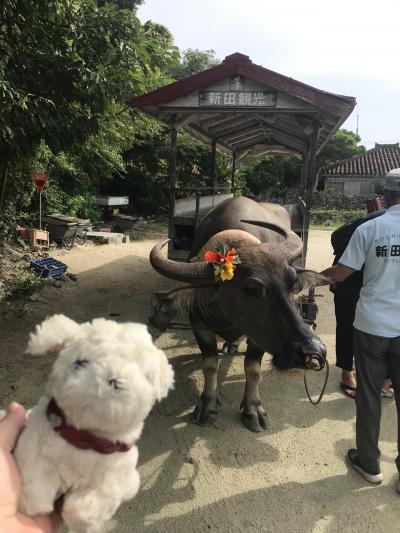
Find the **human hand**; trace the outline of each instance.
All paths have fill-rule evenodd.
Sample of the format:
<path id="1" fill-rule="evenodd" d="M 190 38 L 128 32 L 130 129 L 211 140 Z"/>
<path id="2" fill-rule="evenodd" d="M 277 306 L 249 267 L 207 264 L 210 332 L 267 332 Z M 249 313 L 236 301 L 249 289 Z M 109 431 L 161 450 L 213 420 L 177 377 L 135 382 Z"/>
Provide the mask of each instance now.
<path id="1" fill-rule="evenodd" d="M 26 423 L 26 411 L 22 406 L 16 403 L 12 403 L 7 409 L 6 417 L 0 423 L 0 533 L 56 533 L 62 527 L 62 521 L 60 516 L 56 511 L 48 515 L 38 515 L 34 517 L 28 517 L 22 514 L 17 511 L 18 504 L 21 488 L 21 479 L 14 459 L 12 455 L 12 451 L 16 444 L 18 437 Z"/>

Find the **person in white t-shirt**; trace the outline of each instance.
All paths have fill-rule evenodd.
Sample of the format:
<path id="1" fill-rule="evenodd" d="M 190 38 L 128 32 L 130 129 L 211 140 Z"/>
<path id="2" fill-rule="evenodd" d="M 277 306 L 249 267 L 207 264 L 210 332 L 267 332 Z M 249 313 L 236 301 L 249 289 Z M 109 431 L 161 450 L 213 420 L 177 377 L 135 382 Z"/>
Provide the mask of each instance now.
<path id="1" fill-rule="evenodd" d="M 398 418 L 398 453 L 396 464 L 400 476 L 400 288 L 400 169 L 394 169 L 385 175 L 385 199 L 387 210 L 385 214 L 361 225 L 355 230 L 346 249 L 336 265 L 321 272 L 335 283 L 343 281 L 354 272 L 364 268 L 363 283 L 357 305 L 354 323 L 354 351 L 357 376 L 356 404 L 357 408 L 356 425 L 356 449 L 350 449 L 347 454 L 348 463 L 370 483 L 381 483 L 380 452 L 378 447 L 381 412 L 381 392 L 386 372 L 390 373 L 394 389 Z M 400 480 L 397 489 L 400 493 Z"/>

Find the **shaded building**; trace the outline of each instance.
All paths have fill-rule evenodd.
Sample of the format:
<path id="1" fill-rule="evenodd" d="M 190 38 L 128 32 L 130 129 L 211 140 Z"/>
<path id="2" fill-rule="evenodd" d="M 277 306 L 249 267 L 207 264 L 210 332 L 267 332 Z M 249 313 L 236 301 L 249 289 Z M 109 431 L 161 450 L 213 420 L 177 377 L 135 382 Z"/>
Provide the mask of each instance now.
<path id="1" fill-rule="evenodd" d="M 321 170 L 319 178 L 319 188 L 324 190 L 327 189 L 332 189 L 340 193 L 352 195 L 366 195 L 375 193 L 375 184 L 384 178 L 385 174 L 392 169 L 400 167 L 400 150 L 399 143 L 389 144 L 382 144 L 376 143 L 375 147 L 361 154 Z"/>

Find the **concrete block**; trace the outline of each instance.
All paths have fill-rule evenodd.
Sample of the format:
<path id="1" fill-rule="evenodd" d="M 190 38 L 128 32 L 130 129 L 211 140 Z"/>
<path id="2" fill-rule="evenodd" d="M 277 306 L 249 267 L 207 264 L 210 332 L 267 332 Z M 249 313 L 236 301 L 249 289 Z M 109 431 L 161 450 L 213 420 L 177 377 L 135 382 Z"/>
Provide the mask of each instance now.
<path id="1" fill-rule="evenodd" d="M 121 245 L 123 241 L 123 236 L 114 234 L 114 235 L 108 237 L 107 241 L 106 241 L 108 244 Z"/>

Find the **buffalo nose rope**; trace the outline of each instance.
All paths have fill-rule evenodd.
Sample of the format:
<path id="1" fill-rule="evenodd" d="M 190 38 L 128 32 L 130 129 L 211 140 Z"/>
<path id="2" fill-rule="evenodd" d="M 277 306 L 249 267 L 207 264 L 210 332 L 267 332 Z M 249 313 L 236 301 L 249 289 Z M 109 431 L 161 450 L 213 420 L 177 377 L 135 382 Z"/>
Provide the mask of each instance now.
<path id="1" fill-rule="evenodd" d="M 313 400 L 310 394 L 308 385 L 307 380 L 307 370 L 304 371 L 304 383 L 307 396 L 311 404 L 316 405 L 322 400 L 323 395 L 324 395 L 328 380 L 329 376 L 329 364 L 327 360 L 325 360 L 325 364 L 326 368 L 324 383 L 321 391 L 319 396 L 317 400 Z M 319 370 L 319 371 L 323 369 L 323 365 Z"/>

